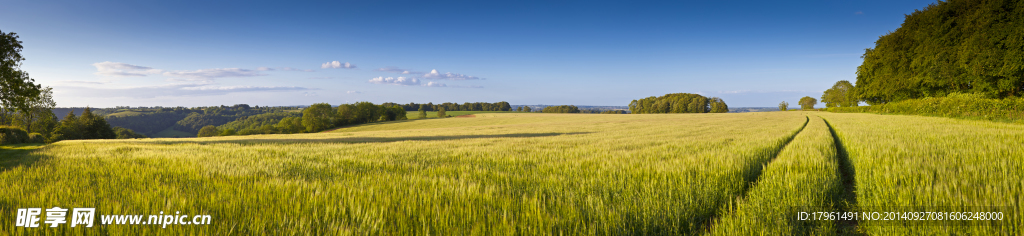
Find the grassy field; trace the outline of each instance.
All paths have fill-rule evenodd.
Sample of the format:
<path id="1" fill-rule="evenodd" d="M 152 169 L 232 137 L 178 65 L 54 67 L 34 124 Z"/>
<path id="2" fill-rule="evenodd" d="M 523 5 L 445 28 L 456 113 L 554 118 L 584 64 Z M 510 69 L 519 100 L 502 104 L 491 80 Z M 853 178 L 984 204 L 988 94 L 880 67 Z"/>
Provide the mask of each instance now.
<path id="1" fill-rule="evenodd" d="M 856 197 L 857 205 L 867 210 L 881 206 L 894 206 L 922 209 L 937 209 L 945 207 L 952 211 L 975 211 L 990 206 L 1001 206 L 1008 220 L 1001 226 L 981 226 L 985 224 L 927 226 L 913 225 L 892 225 L 877 221 L 859 223 L 859 227 L 871 235 L 944 234 L 979 235 L 1024 235 L 1024 226 L 1022 206 L 1024 189 L 1024 126 L 999 122 L 962 120 L 947 118 L 895 115 L 884 115 L 849 113 L 822 113 L 822 116 L 834 127 L 855 169 Z"/>
<path id="2" fill-rule="evenodd" d="M 925 117 L 815 112 L 767 112 L 759 113 L 605 115 L 589 114 L 486 113 L 470 118 L 408 120 L 347 127 L 326 133 L 171 139 L 65 141 L 44 146 L 21 146 L 0 148 L 0 213 L 0 234 L 207 234 L 476 235 L 539 234 L 570 235 L 727 235 L 844 234 L 858 232 L 872 234 L 1021 234 L 1022 144 L 1024 125 Z M 852 210 L 874 206 L 934 206 L 1006 206 L 1008 220 L 1001 226 L 961 225 L 923 227 L 860 221 L 840 224 L 792 221 L 791 206 L 816 206 L 826 210 Z M 99 214 L 153 214 L 176 211 L 186 215 L 212 214 L 212 225 L 108 225 L 91 228 L 14 228 L 13 217 L 17 208 L 96 207 Z"/>
<path id="3" fill-rule="evenodd" d="M 71 141 L 56 143 L 15 158 L 35 159 L 1 173 L 0 212 L 13 212 L 18 207 L 95 206 L 101 214 L 156 214 L 160 211 L 179 211 L 183 214 L 209 214 L 215 217 L 211 226 L 134 226 L 116 225 L 90 229 L 113 234 L 187 233 L 198 234 L 314 234 L 318 233 L 403 235 L 422 234 L 689 234 L 706 227 L 719 208 L 743 193 L 752 177 L 807 121 L 800 113 L 755 114 L 621 115 L 540 114 L 487 114 L 473 118 L 415 120 L 353 127 L 330 133 L 182 139 L 160 139 L 119 141 Z M 13 227 L 12 218 L 0 218 L 0 231 L 15 234 L 38 232 L 81 233 L 85 228 L 30 229 Z"/>

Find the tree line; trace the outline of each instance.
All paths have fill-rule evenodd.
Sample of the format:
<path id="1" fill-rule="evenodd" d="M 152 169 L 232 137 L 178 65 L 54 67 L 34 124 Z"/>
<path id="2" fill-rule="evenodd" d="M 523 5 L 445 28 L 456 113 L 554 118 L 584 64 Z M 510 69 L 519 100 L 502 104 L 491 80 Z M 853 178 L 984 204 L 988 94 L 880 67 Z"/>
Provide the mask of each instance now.
<path id="1" fill-rule="evenodd" d="M 1018 1 L 950 0 L 937 2 L 905 16 L 905 20 L 899 28 L 880 37 L 873 48 L 866 49 L 862 57 L 864 62 L 857 68 L 856 86 L 842 85 L 848 87 L 853 87 L 851 97 L 856 101 L 862 101 L 874 105 L 926 97 L 942 97 L 956 93 L 980 94 L 984 97 L 1000 99 L 1024 96 L 1024 60 L 1024 44 L 1020 31 L 1024 26 L 1024 4 Z M 827 105 L 835 102 L 833 96 L 821 98 Z"/>
<path id="2" fill-rule="evenodd" d="M 353 104 L 342 104 L 335 108 L 326 103 L 320 103 L 314 104 L 302 110 L 301 115 L 274 113 L 255 116 L 237 120 L 219 127 L 212 125 L 206 125 L 198 130 L 198 137 L 259 134 L 278 134 L 309 133 L 318 132 L 341 126 L 386 121 L 407 120 L 406 110 L 400 105 L 378 105 L 368 102 L 358 102 Z M 439 114 L 443 114 L 444 108 L 440 107 Z"/>
<path id="3" fill-rule="evenodd" d="M 417 111 L 422 107 L 424 111 L 440 111 L 443 107 L 445 111 L 512 111 L 511 105 L 507 102 L 503 101 L 501 102 L 493 103 L 479 102 L 471 103 L 467 102 L 462 104 L 452 103 L 448 102 L 439 104 L 428 103 L 424 104 L 415 103 L 401 104 L 393 103 L 389 102 L 380 104 L 387 107 L 399 106 L 406 111 Z"/>
<path id="4" fill-rule="evenodd" d="M 720 98 L 716 97 L 708 98 L 698 94 L 682 93 L 674 93 L 656 97 L 652 96 L 650 97 L 631 101 L 629 106 L 630 113 L 635 114 L 666 113 L 723 113 L 728 112 L 728 105 Z"/>

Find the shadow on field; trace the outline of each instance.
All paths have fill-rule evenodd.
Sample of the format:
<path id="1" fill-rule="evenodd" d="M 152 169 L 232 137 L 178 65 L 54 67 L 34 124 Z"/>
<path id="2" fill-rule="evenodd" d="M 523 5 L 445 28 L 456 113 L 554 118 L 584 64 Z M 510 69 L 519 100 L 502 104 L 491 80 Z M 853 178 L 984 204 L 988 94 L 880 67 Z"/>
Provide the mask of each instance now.
<path id="1" fill-rule="evenodd" d="M 233 143 L 242 144 L 279 143 L 378 143 L 408 141 L 427 141 L 450 140 L 468 139 L 491 138 L 519 138 L 542 137 L 565 135 L 572 135 L 587 134 L 591 132 L 573 132 L 571 133 L 527 133 L 505 134 L 483 135 L 463 135 L 441 136 L 422 136 L 400 137 L 346 137 L 332 138 L 310 139 L 245 139 L 223 140 L 169 141 L 155 142 L 161 144 L 195 143 L 200 144 Z"/>
<path id="2" fill-rule="evenodd" d="M 19 166 L 28 165 L 39 161 L 40 157 L 39 155 L 31 155 L 30 153 L 35 151 L 40 148 L 44 147 L 44 144 L 17 144 L 13 145 L 8 145 L 0 146 L 0 172 L 12 169 Z"/>
<path id="3" fill-rule="evenodd" d="M 412 119 L 408 120 L 401 120 L 391 121 L 377 122 L 357 124 L 345 125 L 318 132 L 319 133 L 329 133 L 337 130 L 349 128 L 362 127 L 370 127 L 384 125 L 388 125 L 401 123 L 410 122 L 418 120 L 425 120 L 423 119 Z"/>

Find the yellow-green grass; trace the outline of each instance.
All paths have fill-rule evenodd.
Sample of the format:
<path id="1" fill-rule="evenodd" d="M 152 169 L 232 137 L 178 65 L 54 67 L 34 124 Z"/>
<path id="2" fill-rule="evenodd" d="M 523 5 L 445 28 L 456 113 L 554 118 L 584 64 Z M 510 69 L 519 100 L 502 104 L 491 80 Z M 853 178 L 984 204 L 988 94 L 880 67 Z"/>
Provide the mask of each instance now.
<path id="1" fill-rule="evenodd" d="M 476 114 L 489 113 L 516 113 L 513 111 L 447 111 L 445 115 L 452 116 L 456 116 Z M 407 111 L 406 116 L 409 119 L 419 119 L 419 111 Z M 438 118 L 436 111 L 427 111 L 427 118 Z"/>
<path id="2" fill-rule="evenodd" d="M 921 210 L 939 211 L 944 209 L 937 207 L 953 207 L 945 210 L 973 211 L 982 210 L 987 206 L 1003 206 L 1004 220 L 1001 225 L 994 226 L 983 223 L 951 224 L 924 226 L 919 224 L 895 225 L 879 221 L 858 221 L 860 231 L 873 235 L 1020 235 L 1024 234 L 1024 223 L 1022 219 L 1022 196 L 1024 192 L 1024 164 L 1024 126 L 997 122 L 964 120 L 933 117 L 824 112 L 819 114 L 829 122 L 837 133 L 848 154 L 855 171 L 856 201 L 861 210 L 901 210 L 894 207 L 915 207 Z"/>
<path id="3" fill-rule="evenodd" d="M 830 235 L 839 233 L 835 223 L 823 221 L 799 221 L 794 207 L 808 207 L 817 211 L 837 211 L 839 205 L 843 188 L 833 138 L 826 124 L 821 118 L 811 115 L 806 127 L 766 166 L 763 174 L 742 200 L 738 200 L 734 208 L 727 207 L 725 216 L 715 221 L 711 235 Z"/>
<path id="4" fill-rule="evenodd" d="M 36 161 L 19 164 L 0 173 L 0 212 L 12 216 L 17 208 L 96 207 L 100 214 L 157 214 L 161 211 L 213 215 L 212 226 L 172 225 L 165 229 L 150 225 L 119 225 L 89 228 L 15 228 L 12 217 L 0 217 L 0 234 L 72 234 L 91 233 L 127 235 L 164 234 L 248 234 L 283 235 L 302 234 L 465 235 L 551 234 L 592 235 L 694 234 L 703 231 L 721 208 L 739 198 L 759 171 L 806 122 L 806 117 L 799 113 L 681 114 L 628 115 L 491 113 L 471 118 L 413 120 L 351 127 L 328 133 L 171 139 L 61 141 L 26 154 Z"/>

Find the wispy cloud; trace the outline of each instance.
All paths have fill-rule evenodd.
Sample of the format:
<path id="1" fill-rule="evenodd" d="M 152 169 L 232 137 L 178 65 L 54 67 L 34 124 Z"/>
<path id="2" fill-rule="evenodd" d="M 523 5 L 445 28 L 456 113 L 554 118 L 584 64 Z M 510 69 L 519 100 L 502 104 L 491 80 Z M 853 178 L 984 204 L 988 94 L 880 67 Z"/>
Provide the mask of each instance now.
<path id="1" fill-rule="evenodd" d="M 420 80 L 416 78 L 396 77 L 398 78 L 390 77 L 376 77 L 369 80 L 368 83 L 380 84 L 384 84 L 401 85 L 405 86 L 420 85 Z"/>
<path id="2" fill-rule="evenodd" d="M 318 95 L 314 92 L 303 92 L 303 96 L 310 97 L 314 97 Z"/>
<path id="3" fill-rule="evenodd" d="M 311 77 L 308 79 L 335 79 L 335 77 Z"/>
<path id="4" fill-rule="evenodd" d="M 102 88 L 70 86 L 59 86 L 60 90 L 74 96 L 91 97 L 115 97 L 138 98 L 171 97 L 194 96 L 204 96 L 223 95 L 233 93 L 256 92 L 279 91 L 296 91 L 311 90 L 311 89 L 302 87 L 280 86 L 213 86 L 208 84 L 194 83 L 189 84 L 171 84 L 152 86 L 126 87 L 120 88 Z"/>
<path id="5" fill-rule="evenodd" d="M 363 92 L 357 91 L 346 91 L 346 94 L 360 94 Z"/>
<path id="6" fill-rule="evenodd" d="M 858 15 L 862 15 L 865 14 L 861 11 L 857 11 L 853 14 Z"/>
<path id="7" fill-rule="evenodd" d="M 213 69 L 203 69 L 191 71 L 170 71 L 162 73 L 164 76 L 185 78 L 206 79 L 226 77 L 243 77 L 262 76 L 267 75 L 252 70 L 236 68 L 217 68 Z"/>
<path id="8" fill-rule="evenodd" d="M 338 61 L 335 61 L 331 62 L 323 63 L 321 66 L 322 69 L 335 68 L 340 68 L 351 69 L 356 68 L 356 66 L 347 62 L 342 63 Z"/>
<path id="9" fill-rule="evenodd" d="M 442 74 L 435 69 L 421 76 L 421 78 L 427 79 L 446 80 L 477 80 L 482 78 L 460 74 L 449 72 Z"/>
<path id="10" fill-rule="evenodd" d="M 113 62 L 108 61 L 91 64 L 98 69 L 97 70 L 96 75 L 112 76 L 131 77 L 135 76 L 137 77 L 146 76 L 152 74 L 158 74 L 164 71 L 149 67 L 127 64 L 128 63 Z"/>
<path id="11" fill-rule="evenodd" d="M 424 86 L 431 87 L 447 87 L 447 85 L 443 83 L 433 82 L 429 82 L 426 84 L 424 84 Z"/>
<path id="12" fill-rule="evenodd" d="M 388 72 L 402 74 L 422 74 L 422 72 L 415 72 L 410 70 L 397 68 L 398 67 L 387 67 L 383 68 L 379 68 L 375 71 Z"/>

